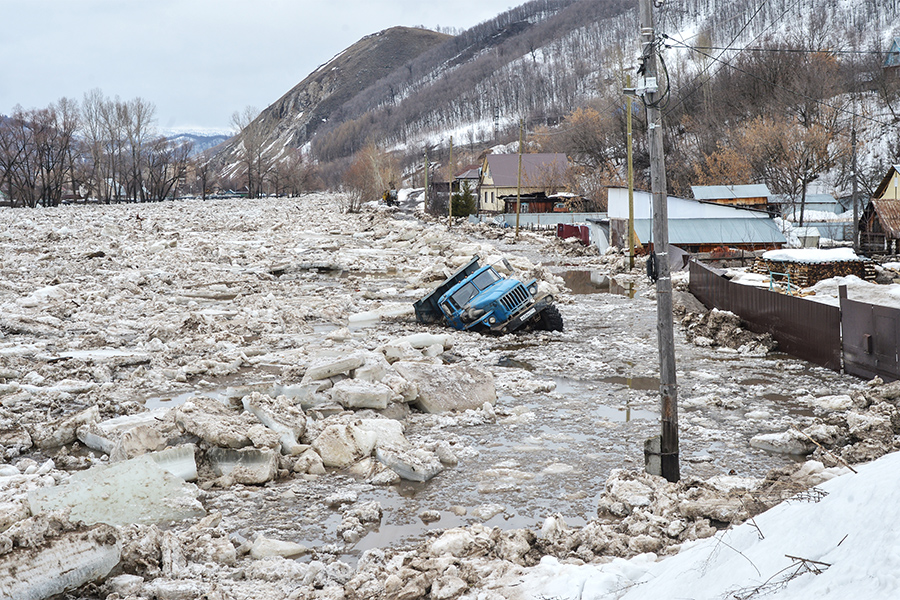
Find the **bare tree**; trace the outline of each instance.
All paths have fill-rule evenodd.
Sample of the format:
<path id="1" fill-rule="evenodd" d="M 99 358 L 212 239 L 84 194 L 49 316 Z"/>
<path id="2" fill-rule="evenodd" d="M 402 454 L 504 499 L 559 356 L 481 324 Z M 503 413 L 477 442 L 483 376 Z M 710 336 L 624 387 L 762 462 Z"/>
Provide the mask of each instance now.
<path id="1" fill-rule="evenodd" d="M 271 167 L 272 161 L 267 155 L 264 145 L 266 140 L 265 134 L 258 119 L 259 111 L 251 106 L 247 106 L 243 111 L 232 113 L 232 124 L 239 138 L 242 167 L 247 183 L 248 197 L 254 198 L 259 196 L 264 178 Z"/>

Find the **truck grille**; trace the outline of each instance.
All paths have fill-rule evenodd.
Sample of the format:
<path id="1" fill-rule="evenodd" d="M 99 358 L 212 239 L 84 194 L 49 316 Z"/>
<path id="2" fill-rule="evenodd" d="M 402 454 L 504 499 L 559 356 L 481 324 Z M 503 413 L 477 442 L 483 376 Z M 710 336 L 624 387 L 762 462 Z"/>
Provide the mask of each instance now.
<path id="1" fill-rule="evenodd" d="M 527 290 L 522 286 L 516 286 L 501 298 L 500 301 L 504 307 L 508 312 L 512 312 L 527 301 L 529 297 Z"/>

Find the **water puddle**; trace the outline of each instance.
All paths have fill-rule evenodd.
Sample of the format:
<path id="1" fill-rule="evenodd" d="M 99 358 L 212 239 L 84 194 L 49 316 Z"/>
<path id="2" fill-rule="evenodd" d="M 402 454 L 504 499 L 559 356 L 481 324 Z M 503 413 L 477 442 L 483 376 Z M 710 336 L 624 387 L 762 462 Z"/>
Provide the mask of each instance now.
<path id="1" fill-rule="evenodd" d="M 635 288 L 631 282 L 618 282 L 615 278 L 611 278 L 597 271 L 585 270 L 571 270 L 560 273 L 571 293 L 576 295 L 600 293 L 610 293 L 633 298 L 635 294 Z"/>
<path id="2" fill-rule="evenodd" d="M 627 402 L 621 405 L 596 404 L 591 409 L 594 416 L 611 422 L 630 422 L 634 420 L 646 420 L 653 421 L 658 419 L 659 415 L 656 411 L 633 407 Z M 590 385 L 594 382 L 584 382 L 562 377 L 553 377 L 556 384 L 555 392 L 565 396 L 572 396 L 591 392 L 579 388 Z M 644 390 L 659 390 L 659 384 L 658 379 L 647 377 L 632 378 L 618 377 L 610 377 L 599 380 L 608 383 L 613 383 L 625 385 L 625 381 L 637 382 L 631 389 Z M 651 382 L 656 382 L 653 386 L 647 387 Z"/>
<path id="3" fill-rule="evenodd" d="M 660 382 L 658 378 L 652 377 L 637 377 L 615 376 L 611 376 L 600 379 L 600 381 L 624 386 L 630 389 L 646 391 L 658 391 L 660 387 Z"/>

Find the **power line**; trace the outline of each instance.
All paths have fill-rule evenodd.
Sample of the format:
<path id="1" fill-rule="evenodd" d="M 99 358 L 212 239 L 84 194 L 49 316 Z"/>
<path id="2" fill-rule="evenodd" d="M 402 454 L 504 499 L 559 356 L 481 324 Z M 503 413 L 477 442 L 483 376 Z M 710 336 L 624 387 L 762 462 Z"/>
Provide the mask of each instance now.
<path id="1" fill-rule="evenodd" d="M 738 52 L 760 52 L 783 53 L 819 54 L 838 55 L 842 54 L 857 55 L 881 55 L 888 54 L 890 51 L 880 51 L 876 50 L 866 51 L 840 50 L 827 49 L 809 50 L 793 48 L 756 48 L 746 47 L 740 48 L 708 46 L 699 46 L 693 47 L 683 42 L 680 42 L 662 33 L 664 38 L 672 40 L 677 43 L 665 46 L 668 48 L 685 48 L 697 50 L 721 50 L 725 51 L 734 50 Z"/>

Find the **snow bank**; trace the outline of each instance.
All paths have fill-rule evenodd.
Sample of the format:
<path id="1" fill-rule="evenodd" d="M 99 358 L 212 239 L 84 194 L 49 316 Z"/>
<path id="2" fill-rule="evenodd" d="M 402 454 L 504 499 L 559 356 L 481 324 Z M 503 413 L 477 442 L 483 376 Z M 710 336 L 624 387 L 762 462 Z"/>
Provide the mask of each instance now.
<path id="1" fill-rule="evenodd" d="M 896 497 L 900 489 L 900 453 L 893 453 L 858 468 L 858 473 L 841 476 L 788 500 L 744 524 L 692 545 L 677 555 L 649 566 L 647 554 L 602 565 L 567 566 L 547 557 L 523 576 L 523 598 L 548 598 L 592 600 L 634 600 L 650 598 L 691 598 L 697 600 L 771 595 L 776 592 L 779 600 L 846 597 L 847 590 L 860 599 L 900 598 L 900 525 L 895 518 Z"/>

